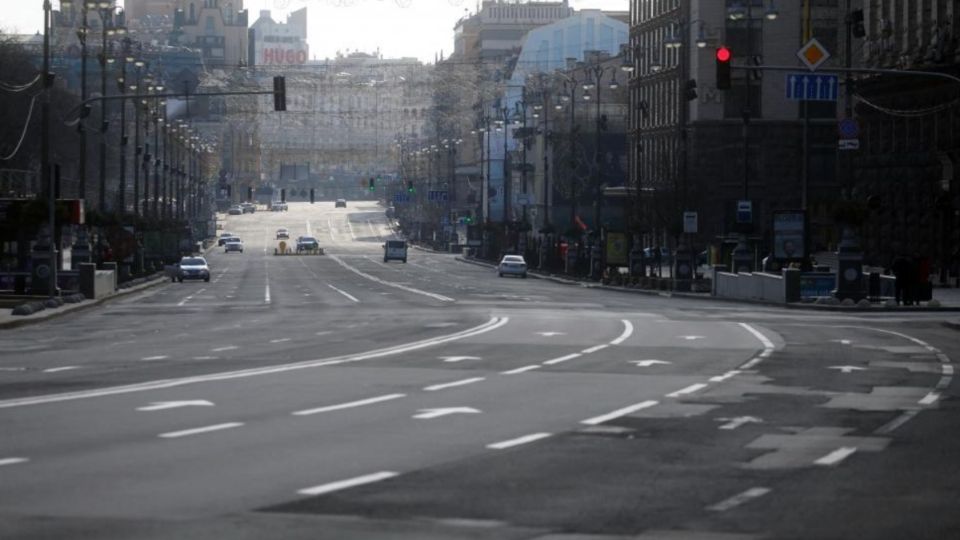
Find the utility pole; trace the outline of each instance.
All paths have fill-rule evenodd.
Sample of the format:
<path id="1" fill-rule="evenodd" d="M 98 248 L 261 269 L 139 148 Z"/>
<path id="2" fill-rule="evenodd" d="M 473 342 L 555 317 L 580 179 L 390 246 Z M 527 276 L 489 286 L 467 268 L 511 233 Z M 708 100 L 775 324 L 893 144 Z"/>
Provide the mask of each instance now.
<path id="1" fill-rule="evenodd" d="M 81 101 L 85 101 L 88 97 L 87 92 L 87 40 L 89 27 L 88 26 L 88 9 L 85 2 L 82 2 L 80 7 L 82 15 L 82 22 L 81 27 L 77 30 L 77 34 L 81 47 Z M 81 118 L 77 125 L 80 135 L 79 170 L 79 185 L 78 194 L 80 199 L 86 199 L 87 173 L 87 133 L 84 124 L 84 116 L 82 114 Z"/>
<path id="2" fill-rule="evenodd" d="M 41 125 L 41 176 L 43 184 L 48 191 L 48 219 L 50 236 L 48 258 L 49 279 L 48 286 L 48 295 L 52 298 L 57 295 L 58 251 L 56 228 L 56 191 L 50 163 L 50 91 L 52 84 L 52 78 L 50 74 L 50 35 L 52 20 L 52 6 L 50 0 L 44 0 L 43 68 L 41 75 L 42 92 Z"/>

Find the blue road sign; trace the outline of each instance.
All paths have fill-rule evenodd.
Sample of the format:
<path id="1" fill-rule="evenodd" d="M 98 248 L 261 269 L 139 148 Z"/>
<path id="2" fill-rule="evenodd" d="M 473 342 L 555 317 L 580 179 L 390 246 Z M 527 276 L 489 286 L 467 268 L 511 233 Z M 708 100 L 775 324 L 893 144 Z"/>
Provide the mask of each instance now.
<path id="1" fill-rule="evenodd" d="M 410 195 L 406 193 L 402 193 L 398 192 L 399 193 L 394 193 L 393 199 L 394 203 L 405 203 L 410 201 Z"/>
<path id="2" fill-rule="evenodd" d="M 786 74 L 786 98 L 794 100 L 825 101 L 836 101 L 838 97 L 839 83 L 838 76 L 833 74 L 805 73 L 799 72 Z"/>
<path id="3" fill-rule="evenodd" d="M 446 202 L 448 197 L 447 196 L 447 191 L 436 190 L 428 191 L 428 200 L 436 202 Z"/>

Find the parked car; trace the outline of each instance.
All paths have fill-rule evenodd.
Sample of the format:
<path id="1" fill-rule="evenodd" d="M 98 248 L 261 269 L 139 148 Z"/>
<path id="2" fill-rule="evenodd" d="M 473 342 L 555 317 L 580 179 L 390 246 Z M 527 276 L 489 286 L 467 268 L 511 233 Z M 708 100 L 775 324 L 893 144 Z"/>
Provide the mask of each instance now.
<path id="1" fill-rule="evenodd" d="M 288 209 L 287 203 L 278 201 L 276 202 L 271 203 L 270 208 L 271 211 L 287 211 Z"/>
<path id="2" fill-rule="evenodd" d="M 235 237 L 228 240 L 225 244 L 225 253 L 236 252 L 243 253 L 243 245 L 242 241 L 238 238 Z"/>
<path id="3" fill-rule="evenodd" d="M 239 206 L 234 206 L 229 209 L 228 212 L 229 215 L 240 215 L 244 213 L 245 213 L 242 207 L 238 205 Z"/>
<path id="4" fill-rule="evenodd" d="M 286 228 L 278 228 L 276 232 L 276 239 L 289 239 L 289 230 Z"/>
<path id="5" fill-rule="evenodd" d="M 315 237 L 309 236 L 302 236 L 297 239 L 296 250 L 298 253 L 304 251 L 313 251 L 319 249 L 319 243 Z"/>
<path id="6" fill-rule="evenodd" d="M 383 262 L 387 262 L 390 260 L 399 260 L 406 264 L 407 260 L 407 246 L 405 241 L 401 240 L 389 240 L 383 245 L 384 251 Z"/>
<path id="7" fill-rule="evenodd" d="M 255 213 L 256 209 L 255 205 L 251 203 L 243 203 L 242 205 L 241 203 L 242 213 Z"/>
<path id="8" fill-rule="evenodd" d="M 232 233 L 228 232 L 222 232 L 219 238 L 218 239 L 218 246 L 223 246 L 229 238 L 235 237 L 236 236 Z"/>
<path id="9" fill-rule="evenodd" d="M 523 257 L 519 255 L 505 255 L 500 262 L 498 266 L 498 271 L 500 278 L 507 274 L 512 275 L 518 275 L 523 278 L 527 278 L 527 265 Z"/>
<path id="10" fill-rule="evenodd" d="M 183 282 L 184 280 L 197 279 L 201 279 L 207 282 L 210 282 L 210 270 L 207 261 L 202 257 L 191 256 L 189 257 L 183 257 L 177 266 L 177 271 L 173 281 Z"/>
<path id="11" fill-rule="evenodd" d="M 335 204 L 335 208 L 345 208 L 347 207 L 346 200 L 341 198 L 342 199 L 336 199 Z"/>

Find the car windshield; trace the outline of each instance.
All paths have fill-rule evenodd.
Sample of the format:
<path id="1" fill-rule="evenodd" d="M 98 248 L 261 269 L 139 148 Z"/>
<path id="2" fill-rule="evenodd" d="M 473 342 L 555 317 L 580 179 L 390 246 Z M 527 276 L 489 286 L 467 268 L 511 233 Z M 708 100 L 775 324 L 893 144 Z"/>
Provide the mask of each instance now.
<path id="1" fill-rule="evenodd" d="M 406 246 L 405 242 L 401 241 L 388 241 L 387 243 L 387 247 L 390 248 L 402 248 Z"/>
<path id="2" fill-rule="evenodd" d="M 522 256 L 506 256 L 503 258 L 503 262 L 516 263 L 523 263 L 525 262 Z"/>
<path id="3" fill-rule="evenodd" d="M 317 242 L 315 238 L 311 237 L 301 237 L 300 241 L 303 243 L 315 243 Z"/>
<path id="4" fill-rule="evenodd" d="M 192 258 L 186 259 L 181 260 L 181 266 L 202 266 L 207 264 L 205 260 L 201 258 Z"/>

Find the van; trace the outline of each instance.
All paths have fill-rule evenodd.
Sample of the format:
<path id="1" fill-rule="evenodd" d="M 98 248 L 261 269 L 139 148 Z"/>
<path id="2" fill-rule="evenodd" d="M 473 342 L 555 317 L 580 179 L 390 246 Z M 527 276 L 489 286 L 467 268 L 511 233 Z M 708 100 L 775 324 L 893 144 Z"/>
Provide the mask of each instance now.
<path id="1" fill-rule="evenodd" d="M 390 240 L 383 245 L 384 249 L 384 256 L 383 261 L 386 262 L 390 260 L 400 260 L 405 264 L 407 261 L 407 246 L 405 241 L 399 240 Z"/>

